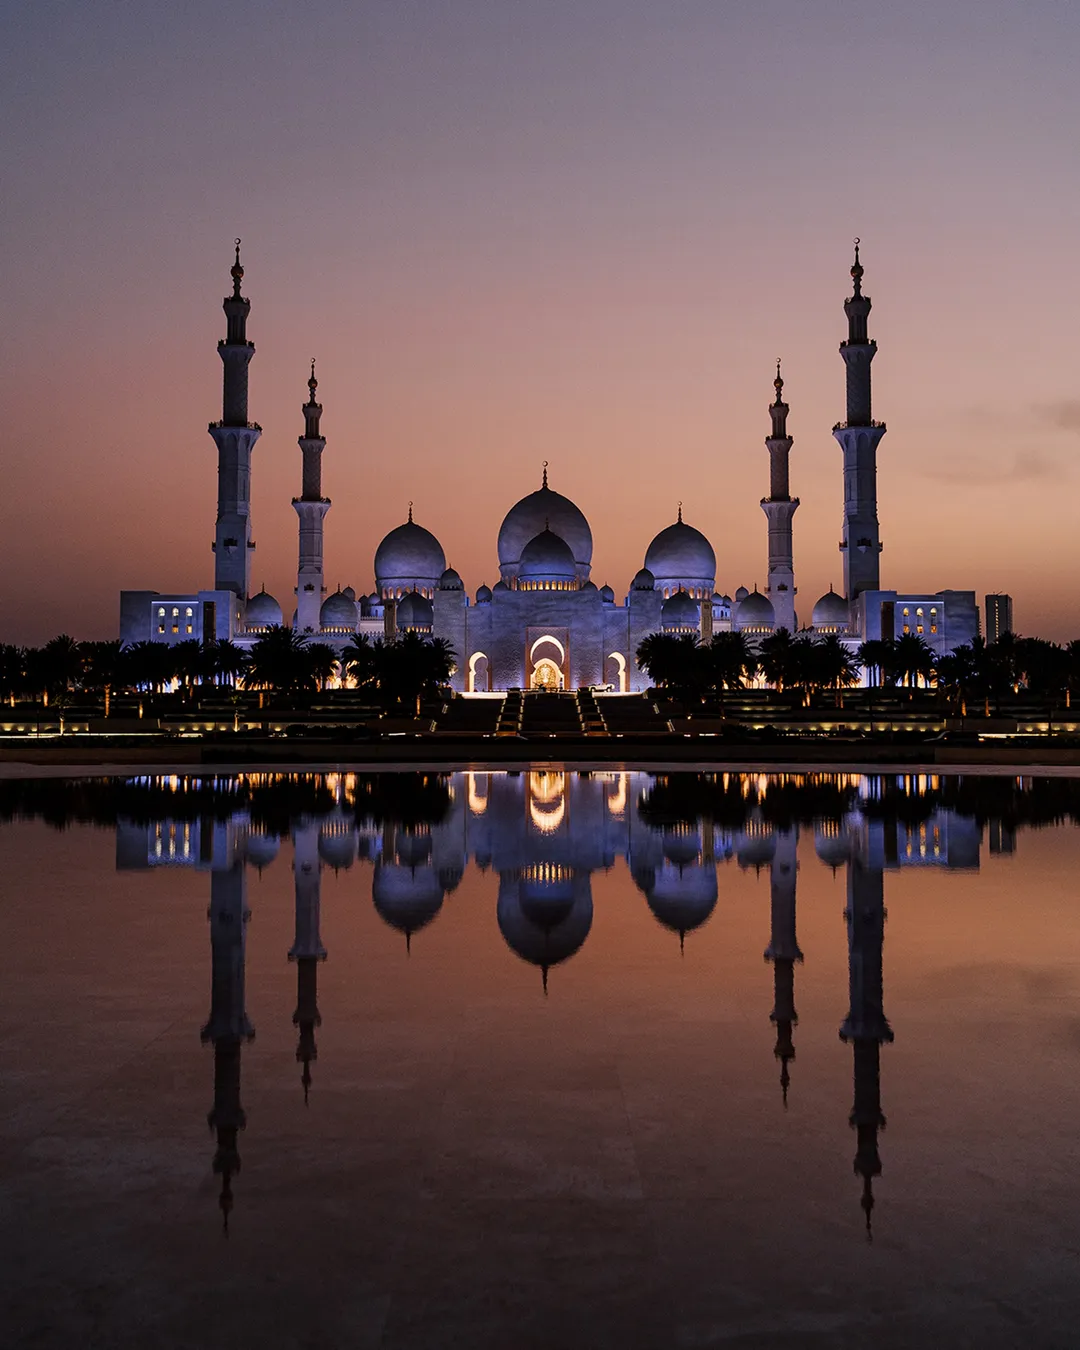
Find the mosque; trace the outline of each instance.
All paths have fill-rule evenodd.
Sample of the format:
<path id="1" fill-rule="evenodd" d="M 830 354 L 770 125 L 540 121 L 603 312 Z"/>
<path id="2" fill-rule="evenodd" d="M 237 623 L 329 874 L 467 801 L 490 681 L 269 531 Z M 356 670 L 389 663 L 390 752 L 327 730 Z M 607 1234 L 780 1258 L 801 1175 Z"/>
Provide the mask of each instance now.
<path id="1" fill-rule="evenodd" d="M 497 534 L 499 581 L 491 588 L 482 584 L 471 599 L 435 535 L 409 514 L 374 550 L 374 589 L 367 593 L 347 587 L 326 595 L 323 558 L 324 522 L 332 502 L 322 494 L 321 465 L 325 442 L 313 362 L 303 412 L 301 495 L 292 501 L 298 517 L 299 553 L 293 628 L 340 651 L 359 634 L 391 640 L 407 630 L 447 640 L 458 658 L 452 685 L 463 694 L 520 688 L 569 689 L 603 684 L 619 692 L 640 692 L 651 683 L 634 660 L 640 641 L 656 632 L 710 636 L 733 629 L 757 640 L 778 629 L 798 630 L 792 524 L 800 499 L 790 495 L 788 411 L 778 362 L 767 447 L 770 461 L 770 494 L 760 502 L 767 519 L 768 580 L 764 593 L 739 586 L 732 597 L 717 590 L 715 550 L 703 533 L 679 516 L 653 539 L 623 601 L 591 578 L 593 540 L 589 523 L 577 505 L 550 487 L 546 464 L 540 487 L 510 507 Z M 837 635 L 854 650 L 863 641 L 915 633 L 940 653 L 970 641 L 980 630 L 974 591 L 907 594 L 881 589 L 876 457 L 886 426 L 871 416 L 871 367 L 877 347 L 867 330 L 871 299 L 862 293 L 863 269 L 856 240 L 851 296 L 844 303 L 849 333 L 839 348 L 846 368 L 847 419 L 832 429 L 843 453 L 843 596 L 830 590 L 814 604 L 807 629 Z M 125 643 L 217 638 L 248 646 L 284 619 L 282 605 L 264 589 L 252 594 L 251 454 L 262 429 L 248 417 L 248 369 L 255 349 L 246 332 L 251 302 L 240 292 L 244 274 L 237 240 L 231 293 L 223 302 L 228 329 L 218 348 L 224 367 L 222 418 L 208 427 L 219 457 L 214 589 L 179 595 L 143 590 L 121 592 L 120 637 Z"/>

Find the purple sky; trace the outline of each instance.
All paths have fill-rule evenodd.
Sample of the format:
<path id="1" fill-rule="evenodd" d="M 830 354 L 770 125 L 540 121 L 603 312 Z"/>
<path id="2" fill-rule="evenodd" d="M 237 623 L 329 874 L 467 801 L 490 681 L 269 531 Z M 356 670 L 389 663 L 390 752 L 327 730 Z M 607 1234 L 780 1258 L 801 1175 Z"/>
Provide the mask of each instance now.
<path id="1" fill-rule="evenodd" d="M 83 4 L 38 2 L 5 9 L 0 36 L 3 279 L 0 641 L 114 635 L 119 588 L 193 589 L 211 584 L 216 461 L 205 423 L 219 415 L 221 310 L 234 234 L 242 235 L 254 342 L 251 414 L 265 429 L 254 456 L 255 574 L 288 608 L 295 579 L 300 417 L 308 357 L 317 355 L 324 413 L 327 582 L 371 589 L 373 549 L 412 501 L 472 590 L 496 579 L 495 537 L 501 517 L 551 460 L 551 484 L 577 500 L 594 527 L 594 579 L 623 593 L 653 534 L 674 518 L 677 501 L 715 543 L 720 590 L 764 582 L 767 407 L 775 356 L 783 354 L 791 412 L 796 574 L 803 620 L 817 595 L 840 580 L 841 456 L 829 429 L 843 414 L 842 338 L 852 235 L 861 234 L 876 339 L 875 414 L 890 425 L 879 456 L 884 586 L 1012 591 L 1021 632 L 1080 637 L 1075 459 L 1080 448 L 1080 343 L 1076 335 L 1080 9 L 1075 3 L 647 3 L 643 0 L 491 2 Z"/>

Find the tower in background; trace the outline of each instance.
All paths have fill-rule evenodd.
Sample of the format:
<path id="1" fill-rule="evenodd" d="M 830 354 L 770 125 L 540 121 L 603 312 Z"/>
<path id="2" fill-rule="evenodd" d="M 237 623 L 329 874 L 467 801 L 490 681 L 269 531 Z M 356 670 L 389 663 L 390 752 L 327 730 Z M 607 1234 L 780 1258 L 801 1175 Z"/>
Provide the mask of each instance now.
<path id="1" fill-rule="evenodd" d="M 317 383 L 314 358 L 308 383 L 309 399 L 304 406 L 305 430 L 298 442 L 302 452 L 302 495 L 292 500 L 299 518 L 299 549 L 296 629 L 302 633 L 319 632 L 321 625 L 320 613 L 325 587 L 323 581 L 323 520 L 332 503 L 321 495 L 321 459 L 326 440 L 320 433 L 321 404 L 316 401 Z"/>
<path id="2" fill-rule="evenodd" d="M 248 422 L 248 366 L 255 352 L 254 344 L 247 340 L 246 324 L 251 302 L 240 294 L 244 271 L 240 261 L 240 242 L 237 238 L 234 264 L 231 270 L 233 293 L 224 299 L 223 307 L 227 320 L 227 336 L 217 345 L 223 364 L 223 419 L 208 426 L 218 452 L 218 499 L 215 541 L 215 589 L 232 591 L 245 602 L 250 593 L 251 553 L 255 546 L 251 536 L 250 507 L 250 453 L 261 432 L 259 425 Z"/>
<path id="3" fill-rule="evenodd" d="M 849 326 L 848 339 L 839 346 L 846 368 L 847 420 L 834 426 L 833 433 L 843 451 L 844 479 L 844 510 L 843 535 L 840 547 L 844 560 L 845 596 L 850 603 L 862 592 L 880 590 L 880 543 L 876 490 L 876 451 L 887 427 L 873 421 L 871 405 L 871 364 L 876 353 L 876 342 L 867 337 L 867 323 L 872 301 L 862 294 L 861 284 L 864 271 L 859 258 L 859 242 L 856 238 L 854 263 L 851 269 L 854 293 L 844 304 Z"/>
<path id="4" fill-rule="evenodd" d="M 1015 631 L 1013 624 L 1013 602 L 1010 594 L 985 594 L 986 638 L 987 643 L 994 643 L 1005 632 L 1011 633 Z"/>
<path id="5" fill-rule="evenodd" d="M 766 442 L 770 456 L 770 496 L 760 502 L 768 520 L 768 574 L 766 594 L 773 607 L 776 628 L 786 628 L 790 633 L 795 631 L 792 520 L 800 502 L 789 495 L 789 455 L 794 439 L 787 434 L 786 421 L 789 407 L 783 400 L 783 380 L 778 359 L 775 382 L 775 400 L 769 409 L 772 420 L 772 431 Z"/>

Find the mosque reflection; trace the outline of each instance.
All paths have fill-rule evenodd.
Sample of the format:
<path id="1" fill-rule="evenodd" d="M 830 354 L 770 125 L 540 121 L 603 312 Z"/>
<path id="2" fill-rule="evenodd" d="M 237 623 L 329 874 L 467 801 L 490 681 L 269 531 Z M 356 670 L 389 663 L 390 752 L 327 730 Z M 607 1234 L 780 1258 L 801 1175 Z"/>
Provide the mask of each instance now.
<path id="1" fill-rule="evenodd" d="M 214 1091 L 209 1123 L 217 1138 L 212 1169 L 221 1177 L 219 1202 L 227 1225 L 240 1158 L 242 1046 L 255 1035 L 245 1010 L 246 870 L 274 866 L 288 840 L 295 886 L 295 939 L 286 957 L 296 965 L 296 1054 L 306 1101 L 317 1051 L 319 965 L 327 956 L 320 934 L 321 871 L 368 865 L 373 905 L 383 921 L 402 934 L 406 948 L 436 919 L 470 863 L 498 874 L 495 920 L 510 951 L 538 969 L 544 995 L 552 972 L 579 951 L 589 936 L 593 915 L 591 877 L 622 858 L 657 922 L 684 943 L 709 919 L 718 901 L 718 872 L 725 866 L 769 871 L 771 912 L 765 960 L 772 966 L 774 1049 L 785 1108 L 796 1051 L 795 969 L 802 961 L 796 921 L 799 834 L 811 832 L 817 859 L 847 878 L 848 1009 L 838 1034 L 852 1048 L 854 1161 L 869 1236 L 874 1180 L 882 1171 L 878 1140 L 882 1126 L 880 1047 L 894 1039 L 883 1003 L 884 873 L 909 867 L 978 868 L 984 843 L 992 854 L 1011 852 L 1019 825 L 1080 817 L 1075 781 L 1007 779 L 979 782 L 930 776 L 574 773 L 545 769 L 519 772 L 385 775 L 245 775 L 221 779 L 147 778 L 72 787 L 71 817 L 115 822 L 117 868 L 192 867 L 210 872 L 211 1009 L 201 1036 L 214 1047 Z M 34 813 L 33 803 L 7 801 L 5 815 Z"/>

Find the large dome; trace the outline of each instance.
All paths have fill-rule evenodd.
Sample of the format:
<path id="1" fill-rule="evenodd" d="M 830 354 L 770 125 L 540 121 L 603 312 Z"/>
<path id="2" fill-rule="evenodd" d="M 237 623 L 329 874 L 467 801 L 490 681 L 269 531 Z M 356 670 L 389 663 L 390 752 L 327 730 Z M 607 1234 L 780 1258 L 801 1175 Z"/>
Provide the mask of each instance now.
<path id="1" fill-rule="evenodd" d="M 396 614 L 397 626 L 399 630 L 417 630 L 430 632 L 433 622 L 433 607 L 432 602 L 416 591 L 410 591 L 398 603 Z"/>
<path id="2" fill-rule="evenodd" d="M 546 469 L 543 486 L 516 503 L 503 520 L 498 537 L 499 562 L 505 576 L 516 576 L 517 568 L 526 545 L 545 531 L 550 531 L 565 541 L 579 570 L 581 580 L 587 579 L 592 557 L 592 535 L 587 520 L 577 506 L 567 498 L 548 488 Z"/>
<path id="3" fill-rule="evenodd" d="M 705 536 L 698 530 L 682 521 L 681 507 L 678 520 L 661 531 L 650 544 L 645 557 L 645 568 L 652 572 L 659 587 L 665 589 L 681 587 L 693 591 L 704 587 L 711 596 L 715 586 L 716 563 L 714 550 Z"/>
<path id="4" fill-rule="evenodd" d="M 662 626 L 665 631 L 674 631 L 698 628 L 700 623 L 700 611 L 697 603 L 686 590 L 679 589 L 661 606 L 661 616 Z"/>
<path id="5" fill-rule="evenodd" d="M 433 534 L 413 521 L 411 507 L 408 521 L 392 530 L 379 544 L 375 557 L 375 569 L 377 588 L 381 593 L 392 588 L 407 590 L 434 589 L 446 568 L 445 552 Z"/>

